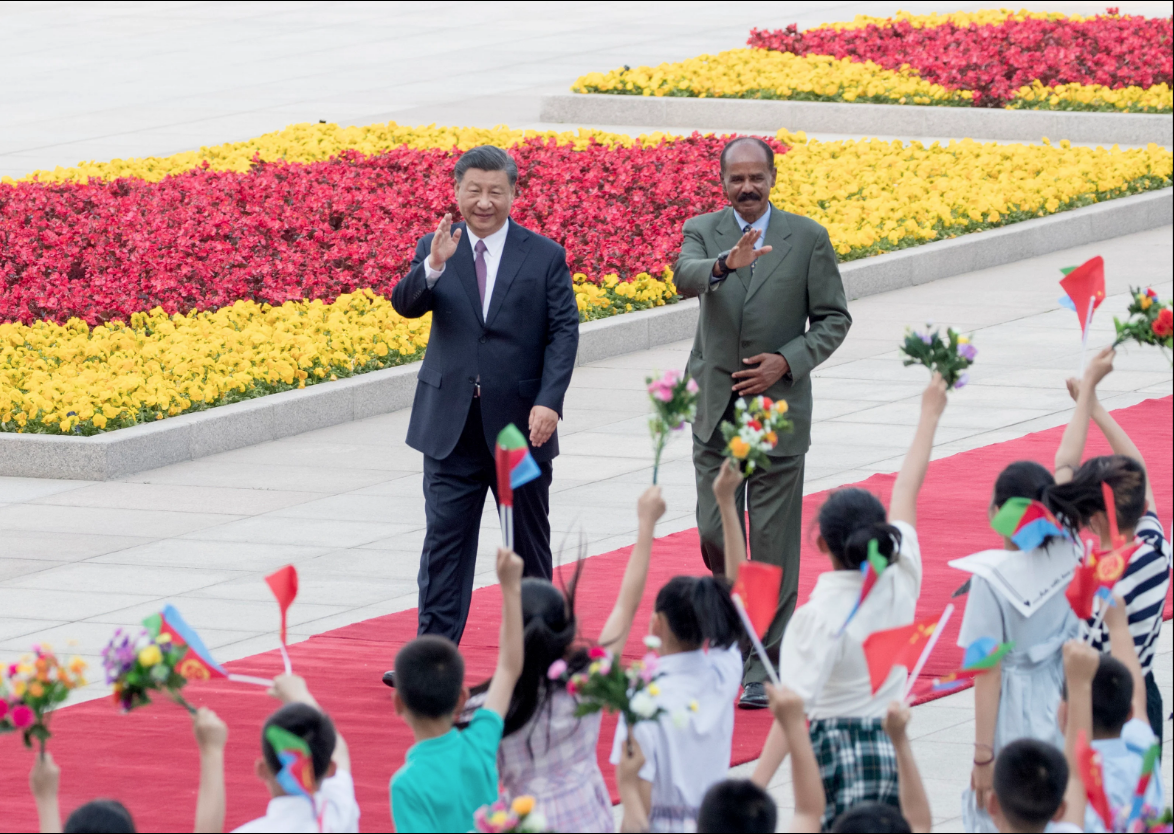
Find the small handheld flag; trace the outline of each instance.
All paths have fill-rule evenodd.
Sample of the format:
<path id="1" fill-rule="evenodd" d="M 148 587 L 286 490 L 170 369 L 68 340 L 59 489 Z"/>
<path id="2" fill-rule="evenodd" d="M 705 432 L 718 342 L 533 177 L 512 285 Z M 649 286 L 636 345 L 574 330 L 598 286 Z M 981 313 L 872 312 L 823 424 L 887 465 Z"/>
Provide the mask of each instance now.
<path id="1" fill-rule="evenodd" d="M 312 800 L 316 784 L 310 747 L 304 739 L 279 726 L 271 725 L 265 729 L 265 738 L 272 747 L 282 767 L 275 777 L 284 792 L 291 796 L 302 796 Z"/>
<path id="2" fill-rule="evenodd" d="M 739 568 L 738 578 L 733 590 L 742 600 L 755 632 L 760 636 L 766 633 L 777 612 L 783 568 L 761 562 L 745 561 Z"/>
<path id="3" fill-rule="evenodd" d="M 993 530 L 1009 539 L 1021 550 L 1032 550 L 1042 545 L 1048 537 L 1058 536 L 1067 537 L 1067 533 L 1049 509 L 1039 501 L 1020 497 L 1013 497 L 1004 502 L 990 523 Z"/>
<path id="4" fill-rule="evenodd" d="M 914 667 L 910 672 L 902 700 L 908 701 L 920 674 L 943 632 L 954 610 L 954 606 L 951 602 L 945 608 L 923 649 Z"/>
<path id="5" fill-rule="evenodd" d="M 872 691 L 874 695 L 884 683 L 894 666 L 902 666 L 907 670 L 914 668 L 923 648 L 933 634 L 937 625 L 937 620 L 931 619 L 915 622 L 909 625 L 872 633 L 862 642 L 862 648 L 868 667 Z"/>
<path id="6" fill-rule="evenodd" d="M 945 677 L 933 679 L 932 691 L 943 693 L 950 692 L 960 688 L 976 677 L 998 666 L 1003 658 L 1014 647 L 1014 643 L 1000 643 L 989 637 L 981 637 L 967 646 L 961 667 Z"/>
<path id="7" fill-rule="evenodd" d="M 1082 780 L 1089 805 L 1100 818 L 1108 830 L 1112 830 L 1114 819 L 1113 811 L 1105 791 L 1103 768 L 1100 754 L 1089 745 L 1085 732 L 1081 729 L 1076 744 L 1075 751 Z"/>
<path id="8" fill-rule="evenodd" d="M 741 597 L 736 592 L 731 594 L 731 599 L 737 611 L 754 649 L 758 655 L 772 683 L 776 687 L 781 686 L 781 681 L 769 658 L 765 649 L 757 633 Z"/>
<path id="9" fill-rule="evenodd" d="M 888 561 L 879 553 L 879 542 L 875 539 L 869 540 L 867 558 L 859 567 L 863 577 L 860 594 L 844 623 L 838 631 L 837 636 L 842 634 L 852 620 L 888 565 Z"/>
<path id="10" fill-rule="evenodd" d="M 1144 754 L 1142 766 L 1139 777 L 1133 796 L 1130 812 L 1124 830 L 1129 831 L 1134 830 L 1132 824 L 1141 817 L 1144 807 L 1145 795 L 1147 791 L 1161 751 L 1161 745 L 1155 742 Z"/>
<path id="11" fill-rule="evenodd" d="M 541 469 L 530 454 L 525 435 L 511 422 L 497 436 L 495 456 L 498 489 L 497 493 L 502 529 L 504 547 L 513 550 L 513 490 L 541 476 Z"/>
<path id="12" fill-rule="evenodd" d="M 279 603 L 281 620 L 280 631 L 281 650 L 286 674 L 292 674 L 292 667 L 287 648 L 287 613 L 290 606 L 294 601 L 298 592 L 298 576 L 295 568 L 289 564 L 264 578 Z"/>
<path id="13" fill-rule="evenodd" d="M 1062 268 L 1064 276 L 1060 283 L 1065 292 L 1070 299 L 1080 321 L 1082 338 L 1081 364 L 1080 373 L 1084 371 L 1084 354 L 1088 339 L 1088 332 L 1095 309 L 1105 300 L 1104 262 L 1102 256 L 1095 256 L 1079 266 Z"/>
<path id="14" fill-rule="evenodd" d="M 169 604 L 158 614 L 152 615 L 143 620 L 143 625 L 155 640 L 166 633 L 174 642 L 187 646 L 187 651 L 176 666 L 176 671 L 189 681 L 225 678 L 233 681 L 251 683 L 267 687 L 273 685 L 271 680 L 244 675 L 231 674 L 214 659 L 198 634 L 183 618 L 173 605 Z"/>

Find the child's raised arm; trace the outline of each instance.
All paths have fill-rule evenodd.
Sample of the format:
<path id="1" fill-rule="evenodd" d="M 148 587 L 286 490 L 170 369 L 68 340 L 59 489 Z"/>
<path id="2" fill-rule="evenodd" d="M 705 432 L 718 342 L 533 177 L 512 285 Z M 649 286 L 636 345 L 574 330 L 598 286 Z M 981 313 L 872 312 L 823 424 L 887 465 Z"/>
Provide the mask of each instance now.
<path id="1" fill-rule="evenodd" d="M 226 804 L 224 769 L 224 751 L 227 740 L 227 726 L 214 712 L 202 706 L 193 718 L 193 729 L 200 755 L 200 774 L 194 832 L 223 832 Z"/>
<path id="2" fill-rule="evenodd" d="M 713 490 L 720 512 L 723 530 L 724 569 L 727 580 L 732 584 L 737 581 L 740 566 L 746 559 L 746 549 L 743 528 L 738 517 L 735 501 L 737 490 L 742 484 L 744 480 L 733 458 L 728 458 L 723 463 L 713 483 Z"/>
<path id="3" fill-rule="evenodd" d="M 1062 820 L 1084 830 L 1086 792 L 1080 774 L 1080 768 L 1076 750 L 1077 740 L 1082 732 L 1089 741 L 1092 737 L 1092 682 L 1099 665 L 1100 652 L 1080 640 L 1070 640 L 1063 646 L 1063 660 L 1067 690 L 1067 721 L 1065 735 L 1065 755 L 1069 769 L 1069 778 L 1064 800 L 1065 804 Z"/>
<path id="4" fill-rule="evenodd" d="M 1092 415 L 1096 386 L 1113 368 L 1112 362 L 1116 351 L 1110 346 L 1100 351 L 1087 366 L 1078 385 L 1074 379 L 1068 380 L 1069 392 L 1075 394 L 1076 407 L 1065 430 L 1055 456 L 1054 467 L 1056 483 L 1065 483 L 1071 480 L 1081 462 L 1087 438 L 1089 420 Z"/>
<path id="5" fill-rule="evenodd" d="M 522 559 L 511 550 L 499 548 L 497 558 L 497 573 L 503 600 L 498 662 L 486 695 L 484 708 L 495 712 L 504 718 L 508 710 L 514 688 L 523 668 L 524 656 L 523 630 L 520 587 L 524 565 Z"/>
<path id="6" fill-rule="evenodd" d="M 1094 390 L 1092 397 L 1092 420 L 1101 430 L 1114 453 L 1133 459 L 1141 466 L 1146 475 L 1146 510 L 1158 513 L 1151 479 L 1141 452 L 1128 435 L 1099 401 Z M 1068 382 L 1069 391 L 1074 400 L 1078 399 L 1082 384 L 1071 378 Z"/>
<path id="7" fill-rule="evenodd" d="M 291 703 L 302 703 L 312 707 L 320 712 L 324 712 L 309 690 L 304 678 L 291 674 L 282 674 L 274 677 L 274 684 L 269 693 L 286 704 Z M 349 755 L 349 748 L 337 725 L 335 725 L 336 742 L 334 752 L 331 759 L 337 770 L 351 772 L 351 761 Z"/>
<path id="8" fill-rule="evenodd" d="M 39 819 L 40 831 L 44 834 L 62 831 L 58 797 L 60 770 L 48 752 L 39 752 L 35 755 L 34 765 L 30 773 L 30 788 L 34 798 Z"/>
<path id="9" fill-rule="evenodd" d="M 922 395 L 921 414 L 915 436 L 894 484 L 889 507 L 889 521 L 904 521 L 912 526 L 916 525 L 917 497 L 925 477 L 928 466 L 937 424 L 947 404 L 946 385 L 940 374 L 936 372 Z"/>
<path id="10" fill-rule="evenodd" d="M 623 651 L 645 588 L 656 521 L 665 513 L 665 505 L 659 486 L 654 485 L 647 488 L 638 501 L 637 510 L 639 524 L 637 541 L 630 555 L 615 604 L 599 636 L 599 643 L 604 646 L 610 646 L 617 654 Z"/>
<path id="11" fill-rule="evenodd" d="M 902 702 L 894 701 L 888 707 L 883 726 L 893 743 L 896 755 L 899 790 L 899 804 L 902 814 L 909 823 L 912 831 L 916 834 L 933 831 L 932 813 L 919 771 L 906 731 L 911 715 L 909 707 Z"/>
<path id="12" fill-rule="evenodd" d="M 791 751 L 793 788 L 795 809 L 791 827 L 791 832 L 819 832 L 826 805 L 823 783 L 806 724 L 803 699 L 796 693 L 784 687 L 777 689 L 769 684 L 765 684 L 771 711 Z"/>
<path id="13" fill-rule="evenodd" d="M 1132 705 L 1133 717 L 1145 720 L 1147 713 L 1147 697 L 1145 680 L 1129 626 L 1128 615 L 1124 601 L 1120 596 L 1113 595 L 1113 604 L 1106 612 L 1104 619 L 1110 638 L 1110 654 L 1130 670 L 1133 683 Z"/>
<path id="14" fill-rule="evenodd" d="M 645 832 L 649 830 L 649 812 L 651 805 L 651 784 L 639 776 L 640 771 L 646 761 L 639 744 L 633 736 L 628 743 L 620 746 L 620 762 L 616 766 L 616 782 L 623 810 L 620 832 Z"/>

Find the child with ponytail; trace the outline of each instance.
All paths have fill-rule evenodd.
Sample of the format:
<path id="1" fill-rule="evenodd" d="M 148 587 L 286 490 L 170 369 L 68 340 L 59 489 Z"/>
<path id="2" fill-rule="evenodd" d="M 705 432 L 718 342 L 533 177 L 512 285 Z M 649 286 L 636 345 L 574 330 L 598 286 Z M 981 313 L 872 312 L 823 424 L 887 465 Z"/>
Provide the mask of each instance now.
<path id="1" fill-rule="evenodd" d="M 853 487 L 834 492 L 820 509 L 818 549 L 829 557 L 832 569 L 820 575 L 807 603 L 796 611 L 781 643 L 779 663 L 781 680 L 804 700 L 811 739 L 827 799 L 822 821 L 825 830 L 848 807 L 863 802 L 879 802 L 899 807 L 897 755 L 883 723 L 890 702 L 902 700 L 907 674 L 895 667 L 874 695 L 862 643 L 871 633 L 912 623 L 921 587 L 922 569 L 916 525 L 917 498 L 926 474 L 936 428 L 947 401 L 946 384 L 936 373 L 923 394 L 917 431 L 893 487 L 889 512 L 872 493 Z M 752 780 L 764 788 L 789 752 L 786 734 L 774 723 Z M 866 599 L 856 608 L 864 582 L 860 566 L 866 562 L 873 545 L 887 564 Z"/>
<path id="2" fill-rule="evenodd" d="M 622 715 L 616 730 L 610 762 L 637 772 L 627 781 L 631 789 L 624 792 L 624 830 L 695 831 L 702 800 L 710 787 L 726 778 L 730 762 L 734 721 L 734 701 L 740 687 L 743 662 L 739 641 L 745 635 L 725 579 L 708 576 L 676 576 L 660 589 L 655 600 L 649 633 L 660 643 L 656 703 L 667 712 L 658 719 L 628 728 Z M 729 548 L 727 535 L 727 572 L 737 564 Z M 680 715 L 687 715 L 685 726 L 679 726 Z M 627 745 L 629 733 L 635 743 Z"/>
<path id="3" fill-rule="evenodd" d="M 1005 745 L 1019 738 L 1037 739 L 1062 749 L 1065 741 L 1057 717 L 1064 682 L 1063 643 L 1078 637 L 1081 629 L 1064 592 L 1083 554 L 1076 535 L 1081 521 L 1073 507 L 1071 487 L 1058 485 L 1051 471 L 1035 461 L 1018 461 L 1007 466 L 996 479 L 988 515 L 993 521 L 1006 502 L 1017 498 L 1040 502 L 1060 524 L 1059 534 L 1045 537 L 1037 546 L 1024 552 L 1006 535 L 1001 549 L 977 553 L 950 564 L 973 573 L 957 642 L 963 649 L 982 637 L 1014 645 L 999 666 L 975 679 L 975 739 L 971 786 L 963 795 L 963 822 L 967 831 L 994 832 L 998 827 L 985 810 L 993 785 L 995 758 Z M 1099 353 L 1086 368 L 1075 410 L 1064 433 L 1056 457 L 1059 476 L 1070 476 L 1064 464 L 1083 447 L 1096 384 L 1112 369 L 1112 348 Z"/>

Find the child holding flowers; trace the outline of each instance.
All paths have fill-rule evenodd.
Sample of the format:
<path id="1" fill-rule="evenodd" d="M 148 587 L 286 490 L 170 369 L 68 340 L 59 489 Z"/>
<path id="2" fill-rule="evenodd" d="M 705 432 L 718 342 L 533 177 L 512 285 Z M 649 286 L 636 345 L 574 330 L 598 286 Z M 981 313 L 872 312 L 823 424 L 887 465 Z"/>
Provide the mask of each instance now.
<path id="1" fill-rule="evenodd" d="M 846 809 L 859 802 L 879 802 L 898 806 L 898 757 L 883 724 L 889 703 L 903 698 L 907 673 L 894 668 L 874 694 L 862 644 L 871 633 L 912 623 L 921 587 L 922 569 L 916 525 L 917 498 L 925 477 L 937 425 L 947 402 L 947 382 L 936 371 L 923 394 L 917 431 L 893 487 L 888 513 L 875 495 L 854 487 L 832 493 L 819 512 L 817 548 L 828 556 L 833 570 L 821 574 L 806 604 L 796 611 L 781 642 L 779 670 L 788 687 L 803 699 L 826 798 L 821 824 L 825 829 Z M 787 735 L 776 721 L 772 726 L 752 781 L 765 788 L 790 749 Z M 870 564 L 869 551 L 877 551 L 886 564 L 866 598 L 862 596 L 864 577 L 860 565 Z M 731 497 L 723 500 L 732 507 Z"/>

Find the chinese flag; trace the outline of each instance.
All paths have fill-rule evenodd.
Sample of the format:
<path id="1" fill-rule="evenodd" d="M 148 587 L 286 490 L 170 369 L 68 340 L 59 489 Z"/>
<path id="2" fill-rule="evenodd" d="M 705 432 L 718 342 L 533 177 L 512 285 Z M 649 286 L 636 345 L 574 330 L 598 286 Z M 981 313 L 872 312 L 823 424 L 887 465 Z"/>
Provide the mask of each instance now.
<path id="1" fill-rule="evenodd" d="M 874 694 L 887 678 L 894 666 L 903 666 L 908 670 L 912 670 L 916 664 L 925 645 L 933 633 L 938 622 L 935 618 L 888 630 L 875 632 L 867 637 L 862 645 L 869 671 L 872 690 Z"/>
<path id="2" fill-rule="evenodd" d="M 1079 266 L 1069 270 L 1060 282 L 1061 286 L 1072 301 L 1079 319 L 1083 337 L 1090 315 L 1090 302 L 1094 311 L 1102 303 L 1105 297 L 1104 262 L 1102 256 L 1095 256 Z"/>
<path id="3" fill-rule="evenodd" d="M 741 564 L 733 592 L 738 594 L 759 637 L 766 633 L 777 611 L 779 591 L 783 574 L 781 567 L 760 562 L 746 561 Z"/>
<path id="4" fill-rule="evenodd" d="M 1081 730 L 1077 740 L 1075 751 L 1079 766 L 1080 776 L 1084 786 L 1089 805 L 1101 818 L 1110 829 L 1115 819 L 1104 788 L 1104 776 L 1100 754 L 1088 744 L 1085 732 Z"/>
<path id="5" fill-rule="evenodd" d="M 287 642 L 287 611 L 298 594 L 298 578 L 296 570 L 292 565 L 286 565 L 265 578 L 279 604 L 281 615 L 280 639 L 283 645 Z"/>

